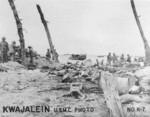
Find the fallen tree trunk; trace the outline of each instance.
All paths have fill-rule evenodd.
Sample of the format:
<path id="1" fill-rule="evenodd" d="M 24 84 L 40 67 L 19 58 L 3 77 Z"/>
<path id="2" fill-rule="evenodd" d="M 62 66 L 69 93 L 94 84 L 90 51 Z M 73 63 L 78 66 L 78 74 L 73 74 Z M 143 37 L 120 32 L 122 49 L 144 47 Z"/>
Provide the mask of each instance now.
<path id="1" fill-rule="evenodd" d="M 13 0 L 8 0 L 8 1 L 13 12 L 17 27 L 18 33 L 20 40 L 19 38 L 21 50 L 21 57 L 23 64 L 25 61 L 25 44 L 23 32 L 22 24 L 20 19 L 18 15 L 18 13 Z"/>
<path id="2" fill-rule="evenodd" d="M 148 43 L 146 39 L 141 25 L 137 12 L 135 7 L 134 0 L 131 0 L 131 5 L 135 19 L 140 32 L 141 36 L 142 37 L 145 49 L 145 63 L 146 67 L 148 65 L 150 65 L 150 48 Z"/>
<path id="3" fill-rule="evenodd" d="M 52 41 L 52 40 L 49 30 L 47 23 L 47 22 L 44 17 L 43 13 L 40 6 L 38 5 L 37 4 L 37 9 L 40 15 L 42 23 L 43 23 L 48 39 L 48 43 L 49 41 L 50 48 L 52 52 L 52 56 L 55 62 L 56 62 L 60 61 L 58 59 L 58 54 L 54 48 Z"/>

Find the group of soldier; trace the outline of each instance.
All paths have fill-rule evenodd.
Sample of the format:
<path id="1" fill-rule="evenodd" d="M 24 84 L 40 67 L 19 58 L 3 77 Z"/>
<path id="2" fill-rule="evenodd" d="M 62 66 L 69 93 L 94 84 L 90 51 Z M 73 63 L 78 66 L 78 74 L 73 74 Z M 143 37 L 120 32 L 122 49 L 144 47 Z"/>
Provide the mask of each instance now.
<path id="1" fill-rule="evenodd" d="M 13 41 L 9 46 L 8 42 L 7 42 L 5 37 L 3 37 L 0 43 L 0 62 L 5 63 L 3 62 L 8 62 L 9 60 L 12 61 L 16 61 L 17 57 L 20 58 L 21 58 L 21 50 L 20 46 L 17 46 L 15 41 Z M 120 57 L 115 54 L 116 53 L 111 53 L 109 52 L 107 56 L 107 64 L 109 65 L 113 65 L 119 62 L 124 63 L 126 62 L 131 63 L 131 56 L 128 54 L 126 58 L 124 54 L 123 53 Z M 25 54 L 27 59 L 28 58 L 30 59 L 29 61 L 32 65 L 33 61 L 33 57 L 37 54 L 35 54 L 32 47 L 31 46 L 27 46 L 29 47 L 25 49 Z M 51 50 L 49 49 L 47 49 L 46 55 L 46 59 L 49 60 L 53 60 L 54 58 L 53 59 L 53 54 Z"/>
<path id="2" fill-rule="evenodd" d="M 8 42 L 7 42 L 5 37 L 3 37 L 0 43 L 0 61 L 4 63 L 4 62 L 8 62 L 8 61 L 10 58 L 13 62 L 15 58 L 14 59 L 16 49 L 15 46 L 16 48 L 16 43 L 14 40 L 9 46 Z"/>
<path id="3" fill-rule="evenodd" d="M 54 58 L 54 54 L 52 50 L 48 49 L 47 50 L 46 54 L 46 58 L 48 61 L 52 61 L 56 58 Z M 55 56 L 58 58 L 58 53 L 56 51 L 55 55 L 56 54 Z"/>
<path id="4" fill-rule="evenodd" d="M 21 59 L 21 47 L 17 45 L 16 44 L 15 40 L 14 42 L 13 40 L 11 44 L 7 44 L 9 43 L 7 42 L 5 37 L 2 37 L 2 39 L 0 43 L 0 62 L 3 63 L 10 61 L 15 61 L 19 60 L 20 57 Z M 33 50 L 31 46 L 27 46 L 29 47 L 25 49 L 25 56 L 29 58 L 30 58 L 30 63 L 33 63 L 33 58 L 34 54 Z"/>
<path id="5" fill-rule="evenodd" d="M 108 53 L 107 58 L 107 64 L 109 65 L 113 65 L 119 62 L 124 63 L 126 62 L 131 63 L 131 57 L 128 53 L 126 58 L 124 54 L 122 54 L 119 58 L 115 53 L 111 54 L 113 53 Z"/>
<path id="6" fill-rule="evenodd" d="M 13 40 L 11 44 L 7 44 L 9 43 L 7 42 L 5 37 L 2 37 L 2 39 L 0 43 L 0 62 L 3 63 L 10 61 L 17 61 L 20 57 L 21 59 L 21 47 L 17 45 L 16 44 L 15 40 L 14 42 Z M 29 58 L 29 63 L 31 63 L 32 65 L 34 58 L 35 56 L 36 58 L 37 54 L 30 45 L 29 47 L 28 45 L 28 48 L 25 48 L 25 57 L 28 58 Z M 54 59 L 53 54 L 53 52 L 49 49 L 47 49 L 46 55 L 46 59 L 48 60 L 52 60 Z"/>

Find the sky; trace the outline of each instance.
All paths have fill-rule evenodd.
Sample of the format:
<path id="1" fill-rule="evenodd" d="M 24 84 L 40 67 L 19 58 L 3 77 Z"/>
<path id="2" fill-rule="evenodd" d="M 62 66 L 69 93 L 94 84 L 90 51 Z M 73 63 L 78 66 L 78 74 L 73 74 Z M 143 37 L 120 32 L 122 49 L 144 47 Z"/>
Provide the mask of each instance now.
<path id="1" fill-rule="evenodd" d="M 49 48 L 48 40 L 43 26 L 36 8 L 36 4 L 40 5 L 42 9 L 49 26 L 50 31 L 53 43 L 55 47 L 59 54 L 70 54 L 74 53 L 96 55 L 101 55 L 106 54 L 109 52 L 114 52 L 118 54 L 124 53 L 134 55 L 144 55 L 144 48 L 142 40 L 134 18 L 130 3 L 130 0 L 15 0 L 15 4 L 23 24 L 23 30 L 25 41 L 26 47 L 31 46 L 39 53 L 43 55 L 46 53 L 46 49 Z M 19 45 L 19 39 L 15 22 L 13 14 L 8 2 L 8 0 L 0 0 L 0 37 L 1 39 L 4 35 L 10 44 L 14 39 Z M 150 0 L 135 0 L 136 7 L 146 38 L 150 43 Z"/>

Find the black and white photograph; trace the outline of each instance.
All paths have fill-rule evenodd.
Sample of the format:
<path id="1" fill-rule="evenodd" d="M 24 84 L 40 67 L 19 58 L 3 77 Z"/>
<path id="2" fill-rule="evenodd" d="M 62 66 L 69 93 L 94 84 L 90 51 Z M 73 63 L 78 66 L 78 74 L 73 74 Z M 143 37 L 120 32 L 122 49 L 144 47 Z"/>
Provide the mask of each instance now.
<path id="1" fill-rule="evenodd" d="M 150 0 L 0 0 L 0 117 L 150 117 L 150 24 Z"/>

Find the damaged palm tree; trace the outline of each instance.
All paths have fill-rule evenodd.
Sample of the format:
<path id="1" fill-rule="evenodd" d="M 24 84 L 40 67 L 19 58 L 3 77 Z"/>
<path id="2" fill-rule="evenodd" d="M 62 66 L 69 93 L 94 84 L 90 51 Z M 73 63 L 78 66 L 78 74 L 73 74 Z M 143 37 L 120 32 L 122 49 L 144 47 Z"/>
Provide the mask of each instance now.
<path id="1" fill-rule="evenodd" d="M 121 104 L 118 92 L 117 86 L 116 77 L 115 77 L 111 74 L 107 72 L 102 72 L 100 73 L 99 84 L 99 89 L 101 89 L 102 87 L 103 90 L 106 103 L 109 110 L 110 117 L 125 117 L 125 115 L 122 104 Z"/>
<path id="2" fill-rule="evenodd" d="M 136 20 L 137 25 L 139 29 L 141 36 L 142 37 L 145 49 L 145 63 L 146 67 L 148 65 L 150 65 L 150 48 L 147 40 L 146 39 L 146 38 L 142 29 L 142 28 L 138 15 L 135 7 L 134 0 L 131 0 L 131 4 L 134 16 Z"/>
<path id="3" fill-rule="evenodd" d="M 56 62 L 58 62 L 58 55 L 55 49 L 54 48 L 52 41 L 52 40 L 49 30 L 47 23 L 47 22 L 44 17 L 43 13 L 40 6 L 38 5 L 37 4 L 37 9 L 40 15 L 41 19 L 41 20 L 44 26 L 48 39 L 50 47 L 52 54 L 53 60 Z"/>
<path id="4" fill-rule="evenodd" d="M 23 32 L 22 24 L 20 19 L 18 15 L 18 12 L 17 11 L 13 0 L 8 0 L 9 3 L 13 12 L 17 27 L 19 38 L 21 50 L 21 58 L 24 65 L 25 59 L 25 44 Z"/>

